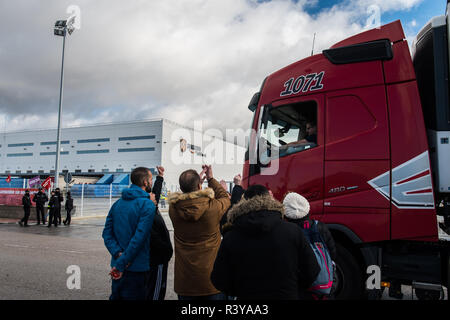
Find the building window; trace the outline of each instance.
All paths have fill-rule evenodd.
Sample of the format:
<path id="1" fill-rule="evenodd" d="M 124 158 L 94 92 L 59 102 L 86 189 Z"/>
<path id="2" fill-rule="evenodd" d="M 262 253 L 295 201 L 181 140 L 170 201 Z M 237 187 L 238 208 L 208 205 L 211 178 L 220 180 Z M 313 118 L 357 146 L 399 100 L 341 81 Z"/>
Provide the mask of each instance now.
<path id="1" fill-rule="evenodd" d="M 105 142 L 109 142 L 110 140 L 110 138 L 99 138 L 97 139 L 89 139 L 77 140 L 78 143 L 88 143 Z"/>
<path id="2" fill-rule="evenodd" d="M 124 137 L 119 137 L 118 140 L 121 141 L 139 140 L 144 140 L 155 139 L 155 135 L 152 135 L 148 136 L 140 136 Z"/>
<path id="3" fill-rule="evenodd" d="M 116 169 L 116 172 L 124 172 L 124 169 L 122 168 L 118 168 L 120 169 Z"/>
<path id="4" fill-rule="evenodd" d="M 32 170 L 27 170 L 27 173 L 32 173 Z"/>
<path id="5" fill-rule="evenodd" d="M 48 142 L 42 142 L 39 144 L 43 146 L 50 145 L 55 145 L 58 143 L 55 141 L 52 141 Z M 70 141 L 61 141 L 61 144 L 70 144 Z"/>
<path id="6" fill-rule="evenodd" d="M 7 157 L 26 157 L 33 156 L 33 153 L 16 153 L 12 154 L 7 154 Z"/>
<path id="7" fill-rule="evenodd" d="M 102 169 L 102 172 L 106 173 L 109 172 L 109 169 Z"/>
<path id="8" fill-rule="evenodd" d="M 79 169 L 77 169 L 76 168 L 75 173 L 80 173 L 83 171 Z"/>
<path id="9" fill-rule="evenodd" d="M 40 155 L 43 156 L 47 156 L 56 155 L 56 152 L 41 152 Z M 62 151 L 61 150 L 60 155 L 67 155 L 70 153 L 67 151 Z"/>
<path id="10" fill-rule="evenodd" d="M 104 153 L 109 153 L 109 149 L 103 149 L 99 150 L 83 150 L 77 151 L 77 154 L 87 154 Z"/>
<path id="11" fill-rule="evenodd" d="M 147 148 L 130 148 L 122 149 L 118 149 L 118 152 L 138 152 L 151 151 L 155 151 L 155 149 L 154 147 L 151 147 Z"/>
<path id="12" fill-rule="evenodd" d="M 91 173 L 95 172 L 95 169 L 88 169 L 88 172 Z"/>
<path id="13" fill-rule="evenodd" d="M 55 172 L 55 170 L 50 170 L 50 174 L 54 174 Z"/>
<path id="14" fill-rule="evenodd" d="M 32 146 L 35 144 L 33 143 L 19 143 L 17 144 L 8 144 L 8 147 L 21 147 Z"/>
<path id="15" fill-rule="evenodd" d="M 21 170 L 16 170 L 16 174 L 21 174 Z"/>
<path id="16" fill-rule="evenodd" d="M 10 174 L 12 172 L 8 170 L 4 172 L 6 173 L 4 174 Z"/>
<path id="17" fill-rule="evenodd" d="M 38 173 L 41 174 L 42 173 L 43 175 L 44 171 L 45 170 L 39 170 Z"/>

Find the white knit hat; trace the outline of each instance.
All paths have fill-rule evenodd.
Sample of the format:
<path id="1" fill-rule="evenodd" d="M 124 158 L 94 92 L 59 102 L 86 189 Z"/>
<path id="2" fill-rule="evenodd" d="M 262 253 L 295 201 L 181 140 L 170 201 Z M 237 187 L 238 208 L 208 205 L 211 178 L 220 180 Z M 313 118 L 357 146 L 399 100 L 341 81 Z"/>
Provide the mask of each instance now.
<path id="1" fill-rule="evenodd" d="M 308 200 L 302 196 L 296 193 L 292 192 L 286 195 L 283 201 L 283 203 L 285 210 L 285 217 L 292 219 L 299 219 L 303 218 L 309 214 L 310 206 Z"/>

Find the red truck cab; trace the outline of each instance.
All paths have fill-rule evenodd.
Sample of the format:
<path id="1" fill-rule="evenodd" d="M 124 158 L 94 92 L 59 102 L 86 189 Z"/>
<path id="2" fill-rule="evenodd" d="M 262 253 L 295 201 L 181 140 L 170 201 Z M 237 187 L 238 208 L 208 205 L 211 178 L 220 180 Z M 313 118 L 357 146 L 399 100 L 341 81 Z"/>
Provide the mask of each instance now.
<path id="1" fill-rule="evenodd" d="M 254 112 L 252 126 L 253 132 L 243 171 L 243 186 L 262 184 L 269 188 L 280 201 L 288 191 L 294 191 L 306 197 L 311 204 L 311 217 L 327 224 L 338 245 L 337 297 L 341 299 L 362 297 L 367 291 L 365 287 L 366 270 L 371 264 L 380 266 L 384 280 L 402 284 L 423 283 L 448 285 L 448 250 L 443 248 L 439 236 L 436 210 L 440 203 L 446 205 L 445 191 L 440 198 L 435 194 L 437 169 L 431 166 L 430 158 L 436 157 L 436 150 L 429 146 L 430 127 L 426 127 L 424 119 L 429 113 L 421 104 L 427 98 L 420 94 L 416 72 L 400 21 L 361 33 L 338 43 L 321 53 L 296 62 L 268 76 L 248 107 Z M 425 79 L 431 75 L 421 72 L 422 85 L 430 87 Z M 430 123 L 441 117 L 435 114 Z"/>

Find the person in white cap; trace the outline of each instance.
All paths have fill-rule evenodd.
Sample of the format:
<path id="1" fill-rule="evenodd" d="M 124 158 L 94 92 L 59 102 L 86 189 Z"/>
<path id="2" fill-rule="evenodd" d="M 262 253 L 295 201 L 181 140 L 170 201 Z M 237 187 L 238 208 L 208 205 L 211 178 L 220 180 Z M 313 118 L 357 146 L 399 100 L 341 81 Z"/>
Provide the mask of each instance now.
<path id="1" fill-rule="evenodd" d="M 311 232 L 317 232 L 322 239 L 322 242 L 328 250 L 329 256 L 333 262 L 336 258 L 336 246 L 333 237 L 325 224 L 311 219 L 309 214 L 310 210 L 310 205 L 307 199 L 297 193 L 291 192 L 284 197 L 283 203 L 285 211 L 285 215 L 284 217 L 286 221 L 296 224 L 305 232 L 308 232 L 312 236 Z M 300 297 L 303 299 L 333 299 L 334 294 L 332 288 L 330 293 L 325 294 L 326 289 L 322 291 L 318 290 L 309 291 L 314 288 L 307 289 L 309 290 L 300 292 Z M 304 229 L 310 229 L 307 231 Z"/>
<path id="2" fill-rule="evenodd" d="M 296 224 L 302 228 L 302 229 L 309 228 L 314 222 L 310 217 L 309 213 L 310 209 L 310 205 L 307 199 L 295 192 L 289 192 L 285 197 L 283 201 L 285 212 L 285 220 Z M 326 225 L 319 221 L 318 222 L 318 230 L 324 241 L 329 251 L 332 260 L 334 261 L 336 257 L 336 246 L 333 238 L 331 234 Z"/>

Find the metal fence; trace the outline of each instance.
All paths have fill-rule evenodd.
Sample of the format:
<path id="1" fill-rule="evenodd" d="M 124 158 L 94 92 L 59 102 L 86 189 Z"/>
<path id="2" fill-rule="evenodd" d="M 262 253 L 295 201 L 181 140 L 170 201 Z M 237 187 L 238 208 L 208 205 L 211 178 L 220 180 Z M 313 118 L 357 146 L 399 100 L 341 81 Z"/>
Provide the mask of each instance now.
<path id="1" fill-rule="evenodd" d="M 115 185 L 111 184 L 107 185 L 84 184 L 80 185 L 74 185 L 70 188 L 71 194 L 74 200 L 74 205 L 76 209 L 74 213 L 74 217 L 91 216 L 102 216 L 107 214 L 113 203 L 119 199 L 123 190 L 130 186 L 124 185 Z"/>
<path id="2" fill-rule="evenodd" d="M 123 190 L 130 187 L 127 185 L 123 185 L 111 184 L 107 185 L 91 184 L 72 185 L 69 189 L 74 200 L 74 205 L 76 208 L 73 214 L 74 217 L 99 216 L 107 215 L 111 207 L 121 196 Z M 163 186 L 160 203 L 160 208 L 162 212 L 168 209 L 168 204 L 167 200 L 168 192 L 167 186 L 164 184 Z M 232 182 L 227 181 L 227 191 L 231 192 L 233 186 Z M 205 182 L 202 187 L 204 188 L 208 187 L 207 183 Z"/>

